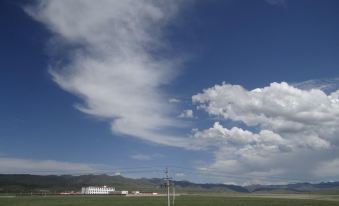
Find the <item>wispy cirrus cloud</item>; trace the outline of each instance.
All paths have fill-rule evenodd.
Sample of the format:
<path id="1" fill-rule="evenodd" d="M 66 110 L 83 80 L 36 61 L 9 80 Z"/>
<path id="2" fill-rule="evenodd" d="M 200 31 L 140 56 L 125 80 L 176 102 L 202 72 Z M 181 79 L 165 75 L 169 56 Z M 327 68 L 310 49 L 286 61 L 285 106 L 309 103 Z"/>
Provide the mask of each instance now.
<path id="1" fill-rule="evenodd" d="M 160 154 L 148 154 L 136 153 L 138 154 L 134 154 L 130 156 L 133 159 L 143 161 L 148 161 L 153 160 L 157 158 L 161 158 L 163 156 Z"/>
<path id="2" fill-rule="evenodd" d="M 179 103 L 182 101 L 180 99 L 174 98 L 170 98 L 168 101 L 171 103 Z"/>
<path id="3" fill-rule="evenodd" d="M 339 78 L 329 78 L 325 79 L 313 79 L 305 81 L 293 83 L 291 83 L 292 86 L 305 90 L 318 89 L 323 91 L 326 93 L 330 93 L 335 91 L 339 89 Z"/>
<path id="4" fill-rule="evenodd" d="M 147 161 L 152 159 L 153 158 L 149 155 L 143 154 L 136 154 L 129 156 L 133 159 L 144 161 Z"/>
<path id="5" fill-rule="evenodd" d="M 59 52 L 59 61 L 55 64 L 51 63 L 50 73 L 57 84 L 65 90 L 79 97 L 83 101 L 75 107 L 81 111 L 93 116 L 105 119 L 111 123 L 112 132 L 130 136 L 157 143 L 176 146 L 185 146 L 185 141 L 170 134 L 168 128 L 181 127 L 181 123 L 172 115 L 172 109 L 161 87 L 169 83 L 176 74 L 179 61 L 173 58 L 169 58 L 159 54 L 166 53 L 166 41 L 163 37 L 162 30 L 171 19 L 175 17 L 181 6 L 182 2 L 178 1 L 116 0 L 104 0 L 100 1 L 84 0 L 41 0 L 32 5 L 26 7 L 25 9 L 33 18 L 42 23 L 53 33 L 54 46 L 63 51 L 67 51 L 67 56 Z"/>
<path id="6" fill-rule="evenodd" d="M 39 160 L 27 159 L 7 157 L 0 157 L 0 173 L 5 174 L 23 174 L 27 173 L 32 174 L 85 174 L 94 173 L 98 170 L 92 165 L 82 163 L 70 162 L 50 160 Z"/>

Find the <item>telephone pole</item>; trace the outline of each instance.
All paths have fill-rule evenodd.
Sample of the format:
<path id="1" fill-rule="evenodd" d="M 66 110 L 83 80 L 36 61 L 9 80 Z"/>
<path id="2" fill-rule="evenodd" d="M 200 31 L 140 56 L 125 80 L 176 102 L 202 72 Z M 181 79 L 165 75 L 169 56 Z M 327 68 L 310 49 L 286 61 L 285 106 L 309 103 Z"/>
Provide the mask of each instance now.
<path id="1" fill-rule="evenodd" d="M 172 195 L 173 195 L 172 200 L 173 202 L 172 201 L 172 206 L 174 206 L 175 200 L 175 188 L 174 179 L 172 182 Z"/>
<path id="2" fill-rule="evenodd" d="M 165 177 L 167 190 L 167 194 L 168 206 L 170 206 L 170 180 L 168 172 L 169 174 L 168 169 L 169 168 L 166 168 L 165 173 L 166 176 Z"/>

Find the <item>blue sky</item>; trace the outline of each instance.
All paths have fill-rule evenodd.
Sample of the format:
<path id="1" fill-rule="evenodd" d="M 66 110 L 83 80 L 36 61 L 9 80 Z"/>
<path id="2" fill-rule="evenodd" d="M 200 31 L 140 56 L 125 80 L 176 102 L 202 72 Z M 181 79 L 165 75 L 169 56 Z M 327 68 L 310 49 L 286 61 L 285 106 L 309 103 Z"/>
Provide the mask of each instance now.
<path id="1" fill-rule="evenodd" d="M 86 1 L 5 1 L 0 2 L 0 55 L 0 91 L 1 95 L 0 120 L 0 161 L 2 173 L 116 173 L 132 176 L 161 176 L 163 168 L 169 165 L 175 178 L 203 182 L 223 182 L 240 184 L 282 182 L 337 180 L 339 167 L 338 151 L 338 106 L 339 26 L 339 2 L 334 0 L 318 1 L 259 0 L 253 1 L 166 1 L 159 3 L 148 1 L 129 2 L 109 1 L 98 2 Z M 144 171 L 137 171 L 137 167 L 149 167 Z M 303 164 L 292 160 L 299 159 Z"/>

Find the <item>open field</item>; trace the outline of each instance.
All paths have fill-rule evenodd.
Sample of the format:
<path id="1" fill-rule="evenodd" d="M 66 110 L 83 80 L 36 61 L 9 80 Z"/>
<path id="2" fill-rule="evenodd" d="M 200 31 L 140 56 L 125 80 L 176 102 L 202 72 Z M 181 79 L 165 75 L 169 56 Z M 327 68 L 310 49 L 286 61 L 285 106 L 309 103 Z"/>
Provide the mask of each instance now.
<path id="1" fill-rule="evenodd" d="M 311 196 L 299 197 L 294 195 L 290 196 L 274 196 L 273 198 L 268 196 L 233 196 L 235 197 L 227 196 L 188 196 L 184 195 L 176 198 L 175 206 L 180 206 L 257 206 L 339 206 L 339 199 L 337 195 L 330 198 L 326 196 Z M 119 206 L 156 206 L 167 205 L 166 201 L 166 197 L 123 197 L 101 196 L 59 196 L 51 197 L 53 196 L 41 197 L 8 197 L 0 197 L 0 206 L 70 206 L 68 205 L 77 206 L 112 206 L 110 205 Z"/>

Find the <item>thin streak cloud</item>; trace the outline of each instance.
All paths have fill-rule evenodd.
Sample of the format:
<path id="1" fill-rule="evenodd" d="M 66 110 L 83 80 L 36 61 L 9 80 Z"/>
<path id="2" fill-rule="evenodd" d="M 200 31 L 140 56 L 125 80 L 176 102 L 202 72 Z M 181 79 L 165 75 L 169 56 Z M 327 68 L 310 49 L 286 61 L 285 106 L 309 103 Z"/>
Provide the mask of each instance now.
<path id="1" fill-rule="evenodd" d="M 72 162 L 59 161 L 51 160 L 40 160 L 26 159 L 6 157 L 0 157 L 0 173 L 5 174 L 11 174 L 15 173 L 20 174 L 24 173 L 37 174 L 82 174 L 95 173 L 97 170 L 92 166 L 88 164 Z"/>

